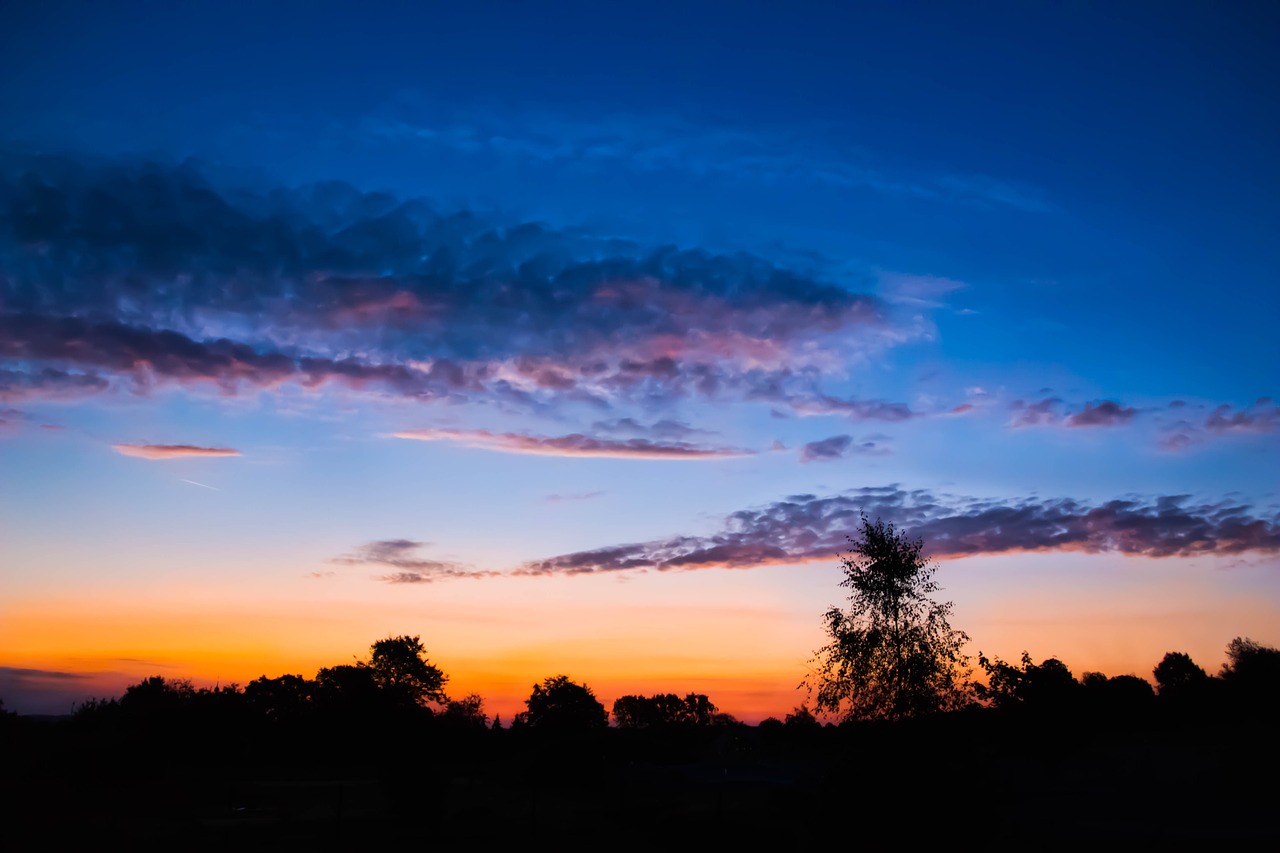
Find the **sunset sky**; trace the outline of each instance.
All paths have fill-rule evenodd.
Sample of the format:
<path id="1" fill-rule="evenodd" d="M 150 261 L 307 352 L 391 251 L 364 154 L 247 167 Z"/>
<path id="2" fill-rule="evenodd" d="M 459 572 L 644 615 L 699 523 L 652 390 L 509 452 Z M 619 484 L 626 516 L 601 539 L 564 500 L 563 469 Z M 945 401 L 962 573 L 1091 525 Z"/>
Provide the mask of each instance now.
<path id="1" fill-rule="evenodd" d="M 840 555 L 862 512 L 922 536 L 972 654 L 1059 656 L 1074 670 L 1148 676 L 1165 651 L 1183 651 L 1214 672 L 1233 636 L 1280 646 L 1280 54 L 1280 7 L 1273 3 L 388 3 L 24 3 L 0 11 L 0 700 L 16 711 L 57 713 L 156 673 L 211 685 L 350 662 L 385 635 L 419 634 L 454 695 L 476 692 L 508 720 L 538 680 L 564 672 L 610 704 L 622 693 L 699 692 L 746 721 L 791 711 L 821 635 L 820 613 L 842 600 Z"/>

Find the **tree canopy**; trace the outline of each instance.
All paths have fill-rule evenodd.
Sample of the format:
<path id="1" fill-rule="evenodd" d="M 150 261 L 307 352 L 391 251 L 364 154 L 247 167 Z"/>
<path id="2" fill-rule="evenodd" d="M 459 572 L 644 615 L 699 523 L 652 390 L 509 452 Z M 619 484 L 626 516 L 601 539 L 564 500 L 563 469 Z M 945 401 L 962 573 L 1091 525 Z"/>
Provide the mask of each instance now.
<path id="1" fill-rule="evenodd" d="M 907 718 L 961 707 L 970 701 L 968 657 L 962 651 L 968 635 L 950 628 L 951 602 L 939 603 L 931 597 L 940 589 L 933 577 L 936 567 L 921 557 L 922 543 L 878 519 L 873 523 L 863 516 L 858 538 L 851 538 L 851 551 L 841 560 L 845 576 L 841 586 L 850 590 L 848 610 L 832 606 L 822 618 L 829 641 L 814 654 L 814 672 L 806 681 L 818 711 L 838 714 L 846 719 Z"/>
<path id="2" fill-rule="evenodd" d="M 688 693 L 684 698 L 668 693 L 647 697 L 639 695 L 625 695 L 615 700 L 612 711 L 615 724 L 620 728 L 655 728 L 677 726 L 711 725 L 715 722 L 718 709 L 705 694 Z"/>
<path id="3" fill-rule="evenodd" d="M 448 700 L 444 687 L 449 678 L 440 669 L 429 662 L 426 651 L 419 636 L 401 635 L 380 640 L 372 644 L 370 660 L 367 665 L 378 687 L 408 703 L 423 705 L 430 703 L 446 704 Z"/>
<path id="4" fill-rule="evenodd" d="M 558 675 L 545 679 L 542 683 L 533 685 L 531 696 L 526 700 L 527 711 L 523 721 L 532 727 L 549 730 L 570 731 L 599 729 L 607 727 L 608 713 L 589 687 L 573 682 L 565 675 Z"/>
<path id="5" fill-rule="evenodd" d="M 1028 652 L 1023 650 L 1020 666 L 1008 663 L 998 658 L 990 658 L 979 652 L 979 662 L 987 677 L 987 683 L 973 686 L 978 698 L 999 709 L 1025 705 L 1036 707 L 1052 707 L 1065 705 L 1080 685 L 1066 664 L 1056 658 L 1049 658 L 1036 665 Z M 1107 681 L 1106 675 L 1090 672 L 1090 676 L 1100 677 L 1102 682 Z"/>
<path id="6" fill-rule="evenodd" d="M 1172 695 L 1193 690 L 1204 685 L 1208 681 L 1208 676 L 1204 669 L 1194 662 L 1188 654 L 1181 652 L 1168 652 L 1152 671 L 1161 695 Z"/>

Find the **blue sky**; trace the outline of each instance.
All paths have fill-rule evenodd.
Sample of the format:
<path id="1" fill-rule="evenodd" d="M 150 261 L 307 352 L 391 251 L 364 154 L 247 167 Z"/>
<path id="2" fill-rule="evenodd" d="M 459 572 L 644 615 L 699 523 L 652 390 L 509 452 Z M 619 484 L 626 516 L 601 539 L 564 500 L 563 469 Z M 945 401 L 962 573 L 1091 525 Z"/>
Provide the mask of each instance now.
<path id="1" fill-rule="evenodd" d="M 616 657 L 580 661 L 595 681 L 660 685 L 735 673 L 727 703 L 746 716 L 785 712 L 838 577 L 837 555 L 861 510 L 886 517 L 924 536 L 976 644 L 1012 657 L 1023 648 L 1142 673 L 1185 636 L 1208 666 L 1235 633 L 1277 642 L 1277 296 L 1277 11 L 1269 4 L 867 5 L 633 4 L 53 4 L 6 9 L 0 37 L 0 411 L 6 648 L 0 693 L 11 705 L 94 672 L 101 690 L 147 672 L 139 660 L 212 677 L 215 641 L 239 654 L 235 678 L 340 658 L 389 633 L 420 633 L 504 708 L 571 647 L 609 647 Z M 690 635 L 691 659 L 645 658 L 654 629 L 604 583 L 699 613 L 711 626 L 721 598 L 748 601 L 722 631 L 748 636 L 766 610 L 780 627 L 775 655 L 763 669 Z M 94 594 L 115 602 L 78 654 L 48 639 L 39 614 L 76 614 Z M 502 615 L 548 597 L 478 644 L 460 597 Z M 238 616 L 196 638 L 160 640 L 211 615 L 214 605 Z M 1020 612 L 1053 614 L 1012 627 L 1001 616 L 1015 598 Z M 1138 641 L 1133 620 L 1154 600 L 1159 612 Z M 582 608 L 614 614 L 609 641 Z M 156 618 L 150 640 L 119 628 Z"/>

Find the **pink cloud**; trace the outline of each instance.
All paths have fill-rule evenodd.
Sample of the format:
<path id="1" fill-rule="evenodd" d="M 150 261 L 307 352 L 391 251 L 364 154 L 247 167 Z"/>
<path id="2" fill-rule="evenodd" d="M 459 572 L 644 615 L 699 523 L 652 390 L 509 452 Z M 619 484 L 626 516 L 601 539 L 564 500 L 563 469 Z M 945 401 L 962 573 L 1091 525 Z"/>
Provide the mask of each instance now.
<path id="1" fill-rule="evenodd" d="M 113 449 L 122 455 L 151 460 L 164 460 L 189 457 L 232 457 L 241 455 L 240 451 L 229 448 L 204 447 L 184 444 L 174 445 L 150 444 L 114 444 Z"/>

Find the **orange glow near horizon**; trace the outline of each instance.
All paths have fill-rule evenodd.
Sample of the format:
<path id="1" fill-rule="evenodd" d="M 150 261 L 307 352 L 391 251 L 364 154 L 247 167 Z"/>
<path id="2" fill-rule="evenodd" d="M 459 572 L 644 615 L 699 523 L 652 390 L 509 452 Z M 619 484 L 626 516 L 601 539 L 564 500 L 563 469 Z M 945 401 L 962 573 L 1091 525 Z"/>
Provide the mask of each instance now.
<path id="1" fill-rule="evenodd" d="M 84 675 L 76 684 L 83 697 L 119 695 L 127 685 L 155 674 L 211 685 L 293 673 L 311 677 L 319 668 L 366 658 L 371 642 L 393 634 L 419 634 L 432 662 L 448 674 L 450 695 L 481 694 L 487 712 L 509 718 L 521 709 L 533 683 L 560 673 L 591 687 L 607 708 L 621 694 L 704 693 L 722 710 L 748 722 L 785 714 L 807 699 L 800 685 L 813 650 L 823 643 L 818 615 L 841 598 L 832 566 L 803 566 L 732 573 L 735 584 L 723 587 L 724 572 L 644 573 L 628 577 L 530 578 L 445 582 L 409 592 L 359 577 L 307 582 L 296 574 L 263 579 L 254 587 L 152 588 L 145 599 L 124 595 L 9 601 L 0 614 L 0 667 Z M 1224 647 L 1236 635 L 1271 643 L 1280 615 L 1266 596 L 1243 600 L 1220 593 L 1203 572 L 1188 564 L 1117 558 L 1106 566 L 1083 569 L 1067 554 L 1038 557 L 1034 565 L 1023 555 L 947 562 L 940 573 L 942 599 L 955 598 L 952 626 L 968 631 L 975 668 L 978 650 L 1015 662 L 1025 648 L 1037 662 L 1057 656 L 1079 677 L 1088 670 L 1150 678 L 1152 669 L 1167 651 L 1186 651 L 1211 674 L 1222 664 Z M 1102 599 L 1088 583 L 1087 572 L 1106 572 L 1115 592 Z"/>

